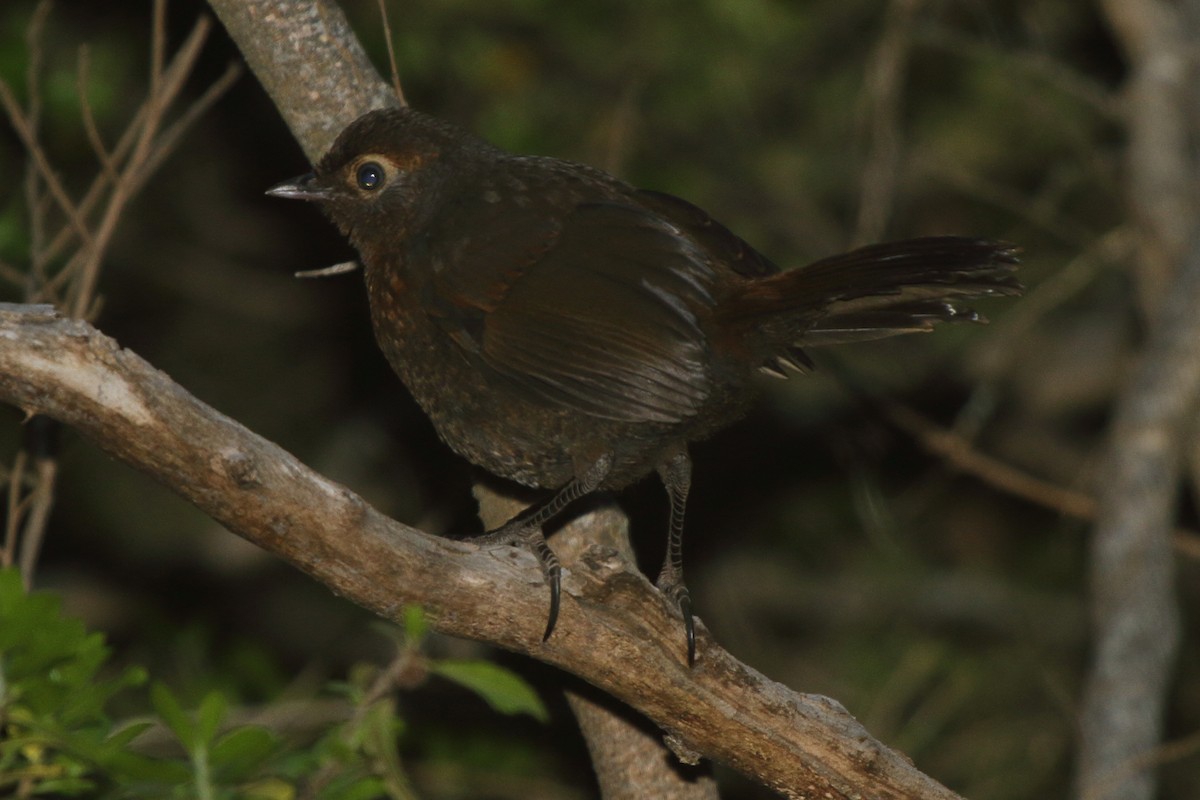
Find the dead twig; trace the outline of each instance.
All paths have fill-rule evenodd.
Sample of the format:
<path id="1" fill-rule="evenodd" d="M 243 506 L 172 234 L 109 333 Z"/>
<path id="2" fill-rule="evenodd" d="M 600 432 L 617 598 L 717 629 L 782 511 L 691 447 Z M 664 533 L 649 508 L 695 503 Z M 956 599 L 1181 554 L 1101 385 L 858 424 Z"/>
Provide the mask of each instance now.
<path id="1" fill-rule="evenodd" d="M 0 104 L 30 157 L 26 173 L 26 198 L 31 230 L 30 269 L 25 275 L 9 265 L 0 265 L 0 277 L 24 286 L 26 298 L 32 301 L 58 300 L 65 294 L 64 306 L 74 317 L 92 318 L 100 308 L 96 290 L 105 254 L 124 212 L 145 182 L 177 144 L 184 131 L 225 92 L 239 73 L 233 66 L 213 84 L 170 126 L 164 128 L 166 115 L 190 76 L 212 24 L 202 17 L 168 64 L 166 57 L 166 0 L 156 0 L 153 13 L 148 95 L 112 150 L 105 145 L 89 101 L 90 57 L 86 46 L 80 48 L 76 80 L 85 131 L 100 168 L 82 201 L 76 203 L 56 173 L 39 139 L 41 41 L 51 5 L 47 0 L 39 4 L 26 34 L 31 57 L 27 80 L 30 98 L 28 108 L 22 110 L 10 88 L 0 81 Z M 19 562 L 27 585 L 31 580 L 53 505 L 58 465 L 51 448 L 43 446 L 54 437 L 53 426 L 29 425 L 25 444 L 10 472 L 2 563 Z M 57 235 L 46 244 L 47 215 L 53 204 L 66 220 Z M 53 276 L 49 270 L 73 239 L 78 247 Z M 94 227 L 89 220 L 95 209 L 102 209 Z"/>
<path id="2" fill-rule="evenodd" d="M 1044 508 L 1084 521 L 1096 521 L 1098 506 L 1096 498 L 1085 492 L 1067 488 L 1037 477 L 978 450 L 969 439 L 949 429 L 942 427 L 910 408 L 893 400 L 882 400 L 876 403 L 889 422 L 916 440 L 927 452 L 944 460 L 955 469 L 978 479 L 990 486 Z M 1178 553 L 1200 561 L 1200 532 L 1177 527 L 1172 536 L 1172 544 Z"/>
<path id="3" fill-rule="evenodd" d="M 912 31 L 915 18 L 923 0 L 893 0 L 889 5 L 884 31 L 869 61 L 866 72 L 866 103 L 869 107 L 864 114 L 869 142 L 867 160 L 862 170 L 858 214 L 854 238 L 856 245 L 882 240 L 892 211 L 900 170 L 902 135 L 900 120 L 905 78 L 912 46 Z"/>
<path id="4" fill-rule="evenodd" d="M 407 105 L 400 80 L 395 52 L 393 36 L 385 0 L 378 0 L 378 5 L 389 62 L 393 90 L 400 105 Z"/>
<path id="5" fill-rule="evenodd" d="M 36 116 L 31 116 L 22 110 L 13 93 L 6 83 L 0 80 L 0 103 L 37 170 L 39 178 L 44 182 L 52 198 L 66 217 L 74 232 L 86 246 L 91 246 L 93 237 L 82 215 L 70 197 L 51 165 L 38 139 L 36 131 Z M 35 200 L 34 207 L 38 206 Z"/>
<path id="6" fill-rule="evenodd" d="M 965 35 L 948 27 L 934 23 L 924 23 L 913 33 L 920 43 L 971 60 L 988 59 L 1003 63 L 1010 71 L 1022 73 L 1029 77 L 1043 82 L 1091 107 L 1096 113 L 1108 119 L 1118 119 L 1121 114 L 1121 105 L 1118 98 L 1102 83 L 1070 67 L 1061 59 L 1047 53 L 1033 51 L 1015 52 L 1008 48 L 1002 49 L 995 44 L 979 37 Z"/>

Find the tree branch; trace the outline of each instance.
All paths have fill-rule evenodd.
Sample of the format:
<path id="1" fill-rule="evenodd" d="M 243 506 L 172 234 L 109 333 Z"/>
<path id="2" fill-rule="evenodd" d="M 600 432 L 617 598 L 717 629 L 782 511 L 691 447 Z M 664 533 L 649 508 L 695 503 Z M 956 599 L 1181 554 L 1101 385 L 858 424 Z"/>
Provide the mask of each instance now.
<path id="1" fill-rule="evenodd" d="M 1077 795 L 1084 800 L 1147 800 L 1156 794 L 1156 778 L 1148 755 L 1160 744 L 1180 630 L 1170 538 L 1176 517 L 1183 462 L 1183 444 L 1194 432 L 1194 416 L 1200 400 L 1200 230 L 1195 223 L 1198 200 L 1194 185 L 1194 57 L 1189 43 L 1194 40 L 1194 16 L 1176 4 L 1154 0 L 1104 0 L 1102 7 L 1130 62 L 1125 111 L 1130 202 L 1140 237 L 1136 277 L 1150 330 L 1137 368 L 1118 399 L 1099 490 L 1098 521 L 1091 544 L 1091 596 L 1095 650 L 1083 697 Z"/>
<path id="2" fill-rule="evenodd" d="M 406 604 L 422 604 L 438 631 L 488 642 L 565 669 L 633 707 L 688 748 L 729 765 L 790 797 L 955 798 L 954 794 L 917 770 L 906 758 L 877 741 L 833 699 L 792 692 L 733 659 L 699 625 L 700 659 L 688 670 L 679 641 L 679 621 L 670 606 L 642 575 L 626 570 L 612 548 L 593 545 L 564 576 L 562 614 L 554 636 L 542 643 L 546 596 L 540 569 L 531 554 L 509 547 L 482 549 L 470 543 L 435 537 L 383 517 L 350 490 L 311 471 L 290 454 L 195 399 L 163 373 L 84 322 L 62 318 L 49 306 L 0 305 L 0 399 L 33 414 L 45 414 L 77 429 L 105 451 L 155 478 L 240 536 L 281 557 L 350 600 L 389 619 L 399 620 Z"/>
<path id="3" fill-rule="evenodd" d="M 212 7 L 283 116 L 309 160 L 315 162 L 350 121 L 372 109 L 397 105 L 400 101 L 381 78 L 354 35 L 341 9 L 326 0 L 209 0 Z"/>

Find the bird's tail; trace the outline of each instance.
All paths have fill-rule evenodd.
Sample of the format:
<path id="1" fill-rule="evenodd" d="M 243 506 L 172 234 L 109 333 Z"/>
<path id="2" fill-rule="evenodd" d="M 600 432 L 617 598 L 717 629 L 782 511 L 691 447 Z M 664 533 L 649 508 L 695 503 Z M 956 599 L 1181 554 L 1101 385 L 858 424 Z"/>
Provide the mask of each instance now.
<path id="1" fill-rule="evenodd" d="M 799 368 L 809 364 L 800 348 L 882 338 L 905 333 L 930 331 L 936 322 L 986 321 L 963 301 L 993 296 L 1013 296 L 1023 291 L 1015 276 L 1018 249 L 1009 244 L 963 237 L 931 237 L 871 245 L 798 268 L 747 281 L 734 299 L 724 307 L 730 322 L 742 328 L 769 354 L 768 369 L 775 363 Z"/>

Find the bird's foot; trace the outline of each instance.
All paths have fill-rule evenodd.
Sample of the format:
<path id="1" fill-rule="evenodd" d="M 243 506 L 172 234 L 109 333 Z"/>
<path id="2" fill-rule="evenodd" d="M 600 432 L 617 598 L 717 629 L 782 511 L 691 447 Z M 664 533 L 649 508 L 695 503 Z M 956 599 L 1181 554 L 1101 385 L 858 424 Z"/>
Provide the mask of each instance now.
<path id="1" fill-rule="evenodd" d="M 696 647 L 695 627 L 691 601 L 689 591 L 680 577 L 663 575 L 659 576 L 656 584 L 661 593 L 676 605 L 679 610 L 684 622 L 687 647 L 687 662 L 689 667 L 693 666 L 695 661 Z"/>
<path id="2" fill-rule="evenodd" d="M 540 525 L 531 525 L 520 520 L 513 520 L 476 538 L 474 542 L 482 546 L 523 546 L 529 548 L 538 560 L 544 579 L 550 590 L 550 604 L 546 627 L 542 638 L 543 642 L 549 639 L 555 627 L 559 613 L 561 590 L 561 567 L 557 557 L 549 547 Z"/>

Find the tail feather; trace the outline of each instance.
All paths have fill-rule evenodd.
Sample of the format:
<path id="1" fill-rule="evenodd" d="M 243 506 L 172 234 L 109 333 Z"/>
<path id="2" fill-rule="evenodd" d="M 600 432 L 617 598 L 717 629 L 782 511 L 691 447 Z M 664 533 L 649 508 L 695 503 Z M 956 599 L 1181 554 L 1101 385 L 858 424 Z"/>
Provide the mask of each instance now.
<path id="1" fill-rule="evenodd" d="M 800 268 L 748 281 L 737 298 L 726 307 L 726 313 L 755 332 L 769 351 L 778 352 L 789 346 L 807 347 L 880 338 L 931 329 L 937 322 L 986 321 L 962 301 L 992 296 L 1018 295 L 1023 288 L 1014 275 L 1018 249 L 1006 243 L 960 237 L 933 237 L 873 245 L 821 260 Z"/>

